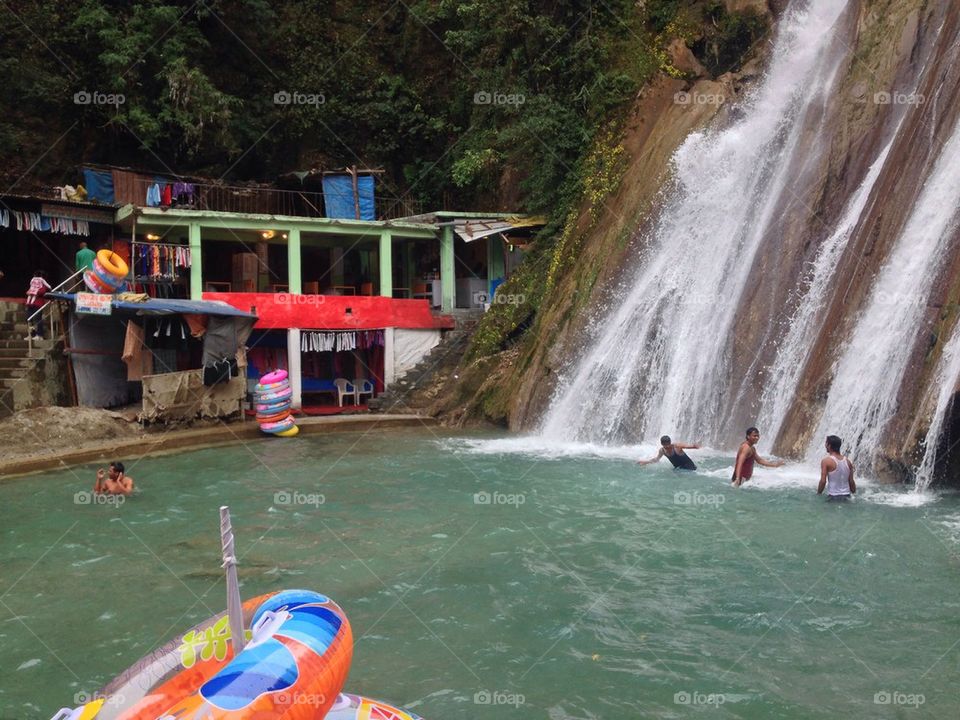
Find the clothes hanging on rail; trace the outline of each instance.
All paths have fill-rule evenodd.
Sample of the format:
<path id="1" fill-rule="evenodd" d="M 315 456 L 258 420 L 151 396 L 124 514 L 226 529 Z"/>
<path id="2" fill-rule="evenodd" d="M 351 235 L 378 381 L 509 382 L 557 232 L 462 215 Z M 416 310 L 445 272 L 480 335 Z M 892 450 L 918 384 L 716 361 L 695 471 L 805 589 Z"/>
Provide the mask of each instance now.
<path id="1" fill-rule="evenodd" d="M 9 227 L 13 225 L 18 231 L 35 232 L 45 232 L 85 236 L 90 236 L 89 221 L 68 219 L 48 216 L 33 212 L 25 212 L 13 210 L 3 210 L 0 214 L 0 227 Z"/>
<path id="2" fill-rule="evenodd" d="M 155 243 L 143 244 L 137 242 L 133 262 L 134 272 L 138 278 L 165 279 L 175 279 L 178 275 L 178 271 L 191 267 L 191 249 L 185 246 Z"/>
<path id="3" fill-rule="evenodd" d="M 301 352 L 341 352 L 359 349 L 367 349 L 384 346 L 384 330 L 367 330 L 363 331 L 301 331 Z"/>

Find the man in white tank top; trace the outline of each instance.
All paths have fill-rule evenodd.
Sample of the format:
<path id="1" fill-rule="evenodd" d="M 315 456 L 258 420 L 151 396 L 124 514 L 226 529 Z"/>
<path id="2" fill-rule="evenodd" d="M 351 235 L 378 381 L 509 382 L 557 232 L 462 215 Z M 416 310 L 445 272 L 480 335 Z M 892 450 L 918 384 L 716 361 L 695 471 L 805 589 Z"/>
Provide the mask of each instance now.
<path id="1" fill-rule="evenodd" d="M 856 493 L 856 485 L 854 479 L 854 467 L 850 460 L 840 454 L 842 439 L 834 435 L 829 435 L 826 439 L 825 446 L 828 454 L 821 460 L 821 475 L 817 493 L 821 495 L 826 487 L 828 491 L 828 501 L 844 501 L 849 500 L 852 494 Z"/>

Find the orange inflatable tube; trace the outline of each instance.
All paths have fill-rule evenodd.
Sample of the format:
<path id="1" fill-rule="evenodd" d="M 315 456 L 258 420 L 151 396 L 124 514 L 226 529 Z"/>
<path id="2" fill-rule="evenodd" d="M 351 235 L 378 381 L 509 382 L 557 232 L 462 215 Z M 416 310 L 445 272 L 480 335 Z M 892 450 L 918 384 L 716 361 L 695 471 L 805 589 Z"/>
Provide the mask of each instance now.
<path id="1" fill-rule="evenodd" d="M 336 701 L 348 674 L 352 656 L 353 634 L 345 613 L 327 597 L 308 590 L 289 590 L 244 602 L 244 627 L 253 626 L 249 644 L 234 657 L 226 614 L 217 616 L 186 633 L 181 639 L 146 657 L 113 682 L 102 692 L 104 704 L 96 720 L 154 720 L 159 717 L 202 717 L 206 720 L 254 720 L 273 718 L 288 720 L 313 720 L 324 717 Z"/>

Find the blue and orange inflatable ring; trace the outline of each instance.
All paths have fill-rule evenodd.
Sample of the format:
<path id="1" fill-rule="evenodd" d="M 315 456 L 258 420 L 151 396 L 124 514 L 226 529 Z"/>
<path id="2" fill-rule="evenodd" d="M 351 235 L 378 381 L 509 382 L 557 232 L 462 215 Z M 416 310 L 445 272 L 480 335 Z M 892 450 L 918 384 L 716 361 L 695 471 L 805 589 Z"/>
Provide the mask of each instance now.
<path id="1" fill-rule="evenodd" d="M 87 270 L 83 276 L 84 282 L 90 291 L 97 294 L 111 294 L 114 292 L 114 288 L 106 284 L 91 270 Z"/>
<path id="2" fill-rule="evenodd" d="M 95 259 L 92 266 L 92 270 L 99 280 L 105 285 L 114 288 L 119 287 L 124 281 L 124 277 L 119 277 L 111 274 L 105 270 L 98 260 Z"/>

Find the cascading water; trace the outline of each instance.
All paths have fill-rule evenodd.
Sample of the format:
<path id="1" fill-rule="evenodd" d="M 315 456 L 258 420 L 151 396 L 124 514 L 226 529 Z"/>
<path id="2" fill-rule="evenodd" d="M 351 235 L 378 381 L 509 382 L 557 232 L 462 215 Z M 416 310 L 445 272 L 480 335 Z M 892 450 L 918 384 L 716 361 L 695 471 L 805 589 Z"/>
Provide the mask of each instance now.
<path id="1" fill-rule="evenodd" d="M 823 128 L 823 109 L 834 87 L 845 53 L 838 21 L 847 4 L 844 0 L 811 0 L 805 6 L 793 7 L 781 22 L 770 67 L 757 89 L 744 100 L 739 118 L 726 129 L 693 133 L 674 155 L 674 184 L 628 293 L 602 322 L 585 355 L 562 381 L 540 432 L 550 439 L 616 442 L 656 436 L 665 431 L 707 441 L 717 437 L 724 398 L 729 389 L 730 336 L 739 302 L 750 281 L 751 266 L 760 246 L 771 237 L 779 209 L 796 199 L 791 184 L 821 155 L 820 143 L 810 144 Z"/>
<path id="2" fill-rule="evenodd" d="M 817 431 L 811 438 L 808 455 L 812 457 L 821 452 L 823 437 L 829 433 L 840 435 L 851 445 L 851 454 L 865 469 L 869 469 L 881 444 L 884 430 L 896 411 L 899 393 L 917 337 L 917 328 L 924 314 L 933 283 L 946 258 L 949 242 L 957 226 L 960 197 L 960 126 L 959 122 L 941 151 L 908 219 L 871 290 L 869 299 L 850 336 L 845 342 L 834 368 L 834 376 Z"/>
<path id="3" fill-rule="evenodd" d="M 776 357 L 769 370 L 762 395 L 758 426 L 773 437 L 777 437 L 794 399 L 798 383 L 810 353 L 819 324 L 821 311 L 827 302 L 836 267 L 867 206 L 873 188 L 880 175 L 894 142 L 892 139 L 881 152 L 869 169 L 867 175 L 850 201 L 836 229 L 821 245 L 816 257 L 802 282 L 802 296 L 790 321 L 786 334 L 779 344 Z"/>
<path id="4" fill-rule="evenodd" d="M 919 492 L 925 491 L 933 480 L 934 470 L 937 458 L 939 441 L 945 419 L 953 401 L 956 387 L 960 379 L 960 332 L 955 330 L 950 340 L 944 349 L 937 371 L 937 383 L 939 387 L 936 405 L 924 445 L 924 455 L 916 471 L 915 489 Z"/>

